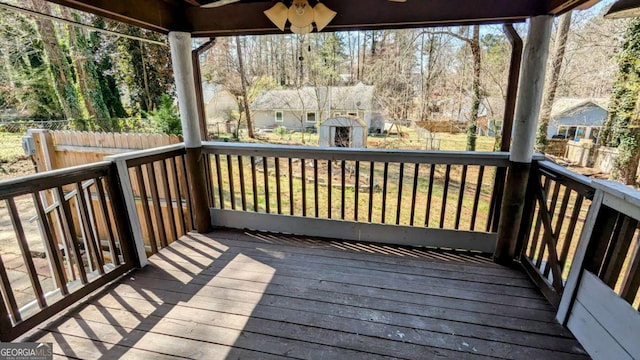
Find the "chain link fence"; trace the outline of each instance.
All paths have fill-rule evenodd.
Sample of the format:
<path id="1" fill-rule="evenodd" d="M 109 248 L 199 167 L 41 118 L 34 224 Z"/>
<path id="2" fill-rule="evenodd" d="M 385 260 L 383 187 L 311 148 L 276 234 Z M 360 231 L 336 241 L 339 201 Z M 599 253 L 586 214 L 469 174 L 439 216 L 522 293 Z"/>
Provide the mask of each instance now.
<path id="1" fill-rule="evenodd" d="M 47 120 L 25 119 L 0 119 L 0 132 L 21 133 L 26 133 L 27 129 L 36 129 L 59 130 L 71 130 L 71 120 Z"/>

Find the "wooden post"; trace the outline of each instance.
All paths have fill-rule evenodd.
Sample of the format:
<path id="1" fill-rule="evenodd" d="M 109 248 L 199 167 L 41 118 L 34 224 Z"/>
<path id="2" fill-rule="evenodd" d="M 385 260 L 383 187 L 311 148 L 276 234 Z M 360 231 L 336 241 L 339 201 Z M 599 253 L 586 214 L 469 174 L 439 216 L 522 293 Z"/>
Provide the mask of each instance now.
<path id="1" fill-rule="evenodd" d="M 494 261 L 504 264 L 510 264 L 518 255 L 516 251 L 518 234 L 523 213 L 524 203 L 531 165 L 537 124 L 543 93 L 546 66 L 549 50 L 550 35 L 553 17 L 546 15 L 531 18 L 529 32 L 524 54 L 524 62 L 519 87 L 516 113 L 510 157 L 511 166 L 507 176 L 505 191 L 501 207 L 500 218 L 498 229 L 498 240 L 494 254 Z"/>
<path id="2" fill-rule="evenodd" d="M 172 64 L 179 104 L 183 132 L 183 136 L 186 149 L 186 165 L 188 174 L 187 179 L 191 191 L 196 230 L 200 233 L 207 233 L 211 227 L 211 221 L 208 203 L 206 180 L 204 172 L 204 162 L 202 152 L 202 143 L 195 84 L 191 48 L 191 34 L 184 32 L 170 32 L 168 37 L 171 50 Z"/>
<path id="3" fill-rule="evenodd" d="M 119 180 L 119 191 L 114 198 L 112 202 L 113 210 L 121 209 L 125 209 L 129 217 L 129 221 L 131 228 L 130 233 L 133 239 L 135 248 L 133 250 L 135 253 L 138 267 L 142 268 L 148 264 L 143 235 L 137 210 L 136 202 L 126 161 L 126 158 L 116 156 L 105 157 L 105 160 L 112 161 Z M 112 183 L 116 179 L 110 179 L 110 186 L 109 191 L 112 192 L 118 187 Z M 121 243 L 126 242 L 126 233 L 119 234 Z M 124 208 L 119 204 L 117 204 L 118 198 L 124 199 Z M 117 218 L 119 214 L 114 214 Z M 123 230 L 118 229 L 119 232 Z"/>

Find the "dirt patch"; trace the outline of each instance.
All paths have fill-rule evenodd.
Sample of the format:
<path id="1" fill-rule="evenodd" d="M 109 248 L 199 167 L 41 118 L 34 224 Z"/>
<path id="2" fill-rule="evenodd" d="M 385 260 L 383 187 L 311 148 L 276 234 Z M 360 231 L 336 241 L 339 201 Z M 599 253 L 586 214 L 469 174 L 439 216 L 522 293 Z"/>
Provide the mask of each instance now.
<path id="1" fill-rule="evenodd" d="M 29 158 L 23 157 L 25 158 L 20 158 L 11 162 L 0 163 L 0 180 L 18 177 L 35 173 L 35 168 L 33 162 Z"/>

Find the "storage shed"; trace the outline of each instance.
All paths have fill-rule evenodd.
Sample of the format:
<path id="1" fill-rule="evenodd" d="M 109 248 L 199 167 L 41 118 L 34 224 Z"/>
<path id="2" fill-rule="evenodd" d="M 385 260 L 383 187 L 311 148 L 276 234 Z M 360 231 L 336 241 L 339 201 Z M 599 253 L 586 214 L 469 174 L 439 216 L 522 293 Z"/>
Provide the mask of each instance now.
<path id="1" fill-rule="evenodd" d="M 352 116 L 341 116 L 326 119 L 320 126 L 319 133 L 319 143 L 320 147 L 345 147 L 362 148 L 366 147 L 367 137 L 367 125 L 362 119 Z"/>

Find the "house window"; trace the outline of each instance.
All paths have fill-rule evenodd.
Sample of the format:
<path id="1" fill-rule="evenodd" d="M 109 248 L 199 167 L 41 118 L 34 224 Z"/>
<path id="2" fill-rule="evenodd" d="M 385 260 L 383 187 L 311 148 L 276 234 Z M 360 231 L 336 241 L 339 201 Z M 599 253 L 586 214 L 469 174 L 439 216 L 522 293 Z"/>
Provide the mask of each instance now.
<path id="1" fill-rule="evenodd" d="M 281 111 L 276 111 L 275 114 L 275 122 L 283 122 L 283 112 Z"/>
<path id="2" fill-rule="evenodd" d="M 316 113 L 314 112 L 309 112 L 307 113 L 306 114 L 306 122 L 315 123 L 316 121 Z"/>

